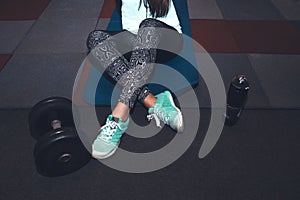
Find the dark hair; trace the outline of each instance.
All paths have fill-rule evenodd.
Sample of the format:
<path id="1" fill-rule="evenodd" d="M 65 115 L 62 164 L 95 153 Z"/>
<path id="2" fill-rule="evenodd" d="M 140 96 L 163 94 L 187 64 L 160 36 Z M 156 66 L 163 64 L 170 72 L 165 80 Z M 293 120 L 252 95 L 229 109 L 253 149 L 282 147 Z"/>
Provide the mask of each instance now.
<path id="1" fill-rule="evenodd" d="M 151 15 L 156 18 L 157 17 L 163 17 L 167 15 L 169 10 L 170 2 L 170 0 L 140 0 L 140 7 L 143 1 L 144 5 L 148 10 L 149 7 Z"/>

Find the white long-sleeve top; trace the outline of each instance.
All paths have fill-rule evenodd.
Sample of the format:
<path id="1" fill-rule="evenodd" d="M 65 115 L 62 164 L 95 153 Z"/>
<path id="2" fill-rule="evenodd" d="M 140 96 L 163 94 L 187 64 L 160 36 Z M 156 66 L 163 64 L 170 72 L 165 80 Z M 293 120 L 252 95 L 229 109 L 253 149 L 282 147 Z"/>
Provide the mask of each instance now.
<path id="1" fill-rule="evenodd" d="M 139 26 L 139 25 L 144 19 L 149 18 L 153 18 L 151 15 L 149 7 L 147 10 L 143 3 L 141 5 L 139 9 L 139 0 L 122 0 L 121 14 L 122 16 L 122 25 L 123 29 L 125 29 L 135 34 L 137 33 Z M 161 21 L 173 27 L 180 33 L 182 33 L 181 27 L 178 18 L 174 5 L 172 0 L 171 0 L 169 10 L 167 16 L 164 17 L 160 17 L 154 18 Z"/>

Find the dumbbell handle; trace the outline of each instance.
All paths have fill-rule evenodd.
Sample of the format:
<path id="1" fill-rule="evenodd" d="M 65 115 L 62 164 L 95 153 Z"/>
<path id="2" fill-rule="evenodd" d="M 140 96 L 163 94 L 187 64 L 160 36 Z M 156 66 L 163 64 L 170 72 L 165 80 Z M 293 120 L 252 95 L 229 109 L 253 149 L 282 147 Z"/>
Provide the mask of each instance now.
<path id="1" fill-rule="evenodd" d="M 54 130 L 57 129 L 61 128 L 62 126 L 61 125 L 61 121 L 59 120 L 53 120 L 51 123 L 51 125 Z"/>

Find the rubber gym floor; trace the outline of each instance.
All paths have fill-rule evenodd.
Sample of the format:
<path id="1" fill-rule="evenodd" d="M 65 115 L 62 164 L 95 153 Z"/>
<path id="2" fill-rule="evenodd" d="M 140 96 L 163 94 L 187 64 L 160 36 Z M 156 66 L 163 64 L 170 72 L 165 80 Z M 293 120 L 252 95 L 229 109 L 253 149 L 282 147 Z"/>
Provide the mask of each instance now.
<path id="1" fill-rule="evenodd" d="M 198 153 L 208 128 L 211 112 L 209 95 L 205 84 L 199 84 L 195 89 L 199 103 L 201 115 L 198 132 L 192 144 L 182 156 L 171 164 L 157 171 L 136 174 L 122 172 L 111 168 L 94 159 L 78 171 L 61 177 L 49 178 L 37 174 L 32 153 L 36 141 L 29 135 L 28 116 L 31 107 L 39 101 L 50 96 L 62 96 L 71 98 L 74 81 L 80 65 L 87 53 L 85 42 L 88 33 L 95 29 L 106 29 L 116 4 L 111 0 L 1 0 L 0 5 L 0 110 L 0 199 L 154 199 L 254 199 L 265 199 L 269 200 L 282 199 L 300 199 L 300 133 L 300 89 L 299 84 L 300 68 L 300 2 L 293 0 L 253 0 L 249 1 L 227 0 L 188 0 L 189 15 L 193 38 L 205 48 L 217 65 L 227 90 L 233 75 L 245 74 L 250 84 L 251 88 L 246 106 L 238 123 L 232 127 L 224 127 L 221 136 L 213 149 L 206 157 L 199 159 Z M 162 132 L 151 139 L 137 140 L 127 135 L 123 138 L 121 148 L 134 151 L 148 151 L 161 148 L 172 140 L 175 133 L 165 127 Z M 145 109 L 139 108 L 133 112 L 133 119 L 144 119 L 146 114 Z M 101 124 L 109 111 L 109 107 L 98 107 Z"/>

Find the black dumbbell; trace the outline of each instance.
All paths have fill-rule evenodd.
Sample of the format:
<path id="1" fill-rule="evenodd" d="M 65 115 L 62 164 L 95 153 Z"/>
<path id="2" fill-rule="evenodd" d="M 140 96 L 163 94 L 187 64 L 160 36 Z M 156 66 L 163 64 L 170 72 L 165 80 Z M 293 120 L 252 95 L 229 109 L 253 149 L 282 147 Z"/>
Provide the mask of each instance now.
<path id="1" fill-rule="evenodd" d="M 248 93 L 250 89 L 249 83 L 244 75 L 239 75 L 235 77 L 232 79 L 227 95 L 227 105 L 225 121 L 225 125 L 230 126 L 231 126 L 235 125 L 240 117 L 241 114 L 247 101 Z"/>
<path id="2" fill-rule="evenodd" d="M 33 153 L 37 171 L 42 175 L 50 177 L 62 176 L 73 172 L 79 169 L 89 162 L 92 157 L 82 143 L 75 129 L 72 111 L 72 104 L 70 100 L 62 97 L 51 97 L 37 103 L 31 110 L 29 117 L 29 128 L 33 137 L 38 140 L 34 148 Z"/>

